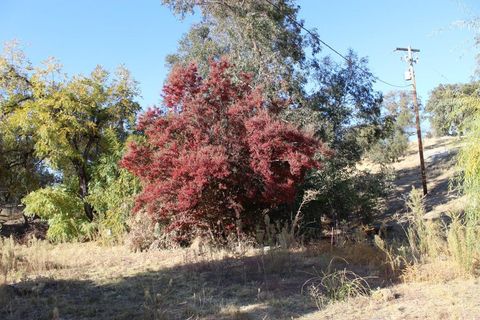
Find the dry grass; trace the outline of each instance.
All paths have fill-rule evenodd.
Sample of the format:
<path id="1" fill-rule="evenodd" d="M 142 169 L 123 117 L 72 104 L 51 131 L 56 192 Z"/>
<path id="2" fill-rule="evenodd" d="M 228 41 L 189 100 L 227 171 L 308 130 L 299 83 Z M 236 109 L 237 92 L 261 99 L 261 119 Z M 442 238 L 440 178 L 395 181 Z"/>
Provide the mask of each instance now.
<path id="1" fill-rule="evenodd" d="M 430 263 L 416 264 L 405 269 L 402 279 L 408 283 L 391 286 L 391 274 L 385 252 L 367 242 L 349 243 L 341 247 L 332 247 L 329 242 L 322 242 L 295 249 L 265 249 L 242 248 L 237 251 L 198 246 L 194 248 L 132 253 L 126 246 L 106 247 L 93 243 L 81 243 L 52 245 L 42 241 L 33 240 L 27 245 L 6 244 L 1 249 L 14 247 L 16 266 L 8 272 L 7 285 L 0 288 L 0 319 L 261 319 L 338 319 L 371 319 L 446 318 L 462 318 L 469 314 L 480 314 L 480 305 L 475 294 L 467 291 L 478 292 L 480 285 L 476 279 L 464 273 L 450 261 L 437 259 Z M 388 286 L 381 289 L 369 289 Z"/>
<path id="2" fill-rule="evenodd" d="M 11 286 L 0 290 L 0 319 L 52 319 L 56 314 L 58 319 L 287 319 L 295 318 L 306 319 L 411 319 L 415 318 L 438 319 L 462 319 L 469 315 L 480 314 L 480 305 L 477 298 L 480 285 L 477 279 L 458 272 L 458 268 L 447 261 L 436 260 L 430 264 L 417 265 L 405 271 L 403 280 L 409 283 L 374 289 L 388 284 L 385 271 L 384 253 L 366 243 L 357 243 L 338 248 L 326 243 L 317 243 L 302 249 L 283 250 L 279 249 L 264 250 L 251 248 L 242 254 L 205 247 L 202 252 L 192 249 L 183 249 L 132 253 L 125 246 L 106 247 L 91 243 L 64 244 L 54 245 L 35 240 L 28 245 L 15 246 L 15 254 L 19 257 L 16 271 L 10 273 L 7 282 Z M 308 290 L 314 282 L 318 289 L 339 293 L 329 297 L 328 291 L 319 296 L 321 311 L 317 311 L 316 302 Z M 316 271 L 319 277 L 311 280 Z M 6 288 L 15 288 L 15 292 L 10 292 Z M 365 294 L 372 289 L 371 296 Z"/>
<path id="3" fill-rule="evenodd" d="M 307 292 L 308 294 L 319 310 L 323 309 L 327 305 L 332 302 L 339 301 L 344 301 L 357 296 L 365 296 L 370 294 L 371 289 L 366 277 L 365 279 L 354 272 L 346 269 L 340 270 L 332 270 L 332 264 L 335 258 L 332 258 L 326 270 L 318 272 L 316 269 L 315 274 L 302 285 L 302 292 Z"/>
<path id="4" fill-rule="evenodd" d="M 32 238 L 28 240 L 26 245 L 19 245 L 14 242 L 13 238 L 0 238 L 0 271 L 3 276 L 3 282 L 6 283 L 7 281 L 14 282 L 22 279 L 26 279 L 28 275 L 62 268 L 63 263 L 54 258 L 52 250 L 54 247 L 46 242 Z"/>
<path id="5" fill-rule="evenodd" d="M 402 279 L 405 283 L 417 283 L 421 282 L 434 283 L 447 283 L 454 280 L 461 279 L 465 280 L 474 278 L 472 275 L 464 271 L 456 262 L 449 259 L 435 259 L 435 260 L 425 263 L 409 265 L 403 270 Z"/>
<path id="6" fill-rule="evenodd" d="M 15 292 L 7 295 L 8 302 L 0 307 L 0 319 L 51 319 L 54 311 L 62 318 L 73 319 L 286 319 L 314 312 L 317 308 L 306 292 L 302 294 L 302 286 L 316 270 L 330 270 L 330 274 L 356 274 L 360 278 L 370 279 L 371 274 L 378 274 L 368 285 L 377 286 L 387 282 L 379 276 L 383 274 L 383 266 L 380 260 L 381 253 L 374 248 L 367 249 L 367 244 L 357 245 L 358 251 L 346 248 L 332 248 L 328 245 L 318 244 L 308 248 L 288 249 L 251 249 L 238 252 L 209 248 L 202 250 L 182 249 L 132 253 L 125 246 L 105 247 L 92 243 L 63 244 L 53 245 L 38 241 L 29 245 L 16 246 L 15 251 L 21 261 L 29 261 L 28 267 L 11 270 L 7 282 Z M 366 266 L 366 256 L 377 262 Z M 343 257 L 331 263 L 332 257 Z"/>
<path id="7" fill-rule="evenodd" d="M 321 311 L 298 318 L 303 320 L 330 319 L 360 320 L 365 319 L 443 319 L 480 319 L 480 303 L 478 299 L 478 293 L 480 289 L 480 283 L 478 279 L 470 279 L 468 280 L 457 280 L 446 283 L 411 283 L 398 285 L 389 289 L 382 289 L 373 291 L 370 297 L 360 297 L 333 304 Z"/>

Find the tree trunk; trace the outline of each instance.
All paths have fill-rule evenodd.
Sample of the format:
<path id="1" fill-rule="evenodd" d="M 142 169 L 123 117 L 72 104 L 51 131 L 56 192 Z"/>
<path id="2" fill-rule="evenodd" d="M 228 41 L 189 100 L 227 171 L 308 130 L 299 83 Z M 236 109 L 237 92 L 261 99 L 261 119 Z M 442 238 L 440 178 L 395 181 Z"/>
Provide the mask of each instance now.
<path id="1" fill-rule="evenodd" d="M 77 169 L 78 173 L 79 183 L 80 188 L 79 193 L 81 199 L 83 200 L 84 204 L 84 208 L 85 214 L 89 221 L 92 221 L 94 217 L 94 212 L 93 208 L 90 204 L 85 201 L 85 198 L 89 195 L 89 191 L 88 187 L 89 179 L 85 166 L 82 164 L 80 164 Z"/>

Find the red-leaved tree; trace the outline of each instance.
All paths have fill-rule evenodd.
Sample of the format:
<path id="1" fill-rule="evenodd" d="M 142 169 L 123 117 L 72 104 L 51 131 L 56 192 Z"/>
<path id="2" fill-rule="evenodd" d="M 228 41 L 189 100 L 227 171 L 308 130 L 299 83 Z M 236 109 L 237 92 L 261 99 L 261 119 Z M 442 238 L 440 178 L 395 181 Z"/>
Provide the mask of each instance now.
<path id="1" fill-rule="evenodd" d="M 145 132 L 145 142 L 130 144 L 129 150 L 122 161 L 122 165 L 140 178 L 143 184 L 143 190 L 136 200 L 136 210 L 145 209 L 152 218 L 164 224 L 167 232 L 171 232 L 179 240 L 188 240 L 194 231 L 207 231 L 217 236 L 224 236 L 231 232 L 252 232 L 261 218 L 262 210 L 295 201 L 296 185 L 300 184 L 309 168 L 320 168 L 320 163 L 314 160 L 314 154 L 326 150 L 319 141 L 278 118 L 275 111 L 287 106 L 285 101 L 265 102 L 260 89 L 251 87 L 251 77 L 247 74 L 233 75 L 228 61 L 211 62 L 209 75 L 205 80 L 200 77 L 194 64 L 184 67 L 179 66 L 173 69 L 163 90 L 165 110 L 151 109 L 141 116 L 138 127 Z"/>

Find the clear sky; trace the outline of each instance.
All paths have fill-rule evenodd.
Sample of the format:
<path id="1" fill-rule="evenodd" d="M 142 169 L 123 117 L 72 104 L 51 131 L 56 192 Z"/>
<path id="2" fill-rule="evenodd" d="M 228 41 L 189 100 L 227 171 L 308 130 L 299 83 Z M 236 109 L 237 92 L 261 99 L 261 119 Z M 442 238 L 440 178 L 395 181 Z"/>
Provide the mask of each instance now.
<path id="1" fill-rule="evenodd" d="M 68 74 L 87 73 L 100 64 L 113 71 L 115 66 L 124 63 L 140 84 L 143 108 L 159 103 L 162 84 L 166 77 L 165 56 L 175 51 L 179 39 L 199 17 L 190 17 L 180 22 L 159 0 L 85 0 L 81 1 L 59 0 L 0 0 L 0 43 L 14 39 L 22 43 L 29 58 L 35 64 L 51 56 L 58 58 Z M 401 54 L 392 52 L 395 47 L 411 45 L 421 50 L 417 67 L 418 92 L 424 101 L 428 98 L 428 94 L 438 83 L 468 82 L 473 74 L 477 49 L 474 45 L 474 34 L 466 28 L 455 26 L 457 21 L 480 15 L 480 1 L 472 0 L 300 0 L 300 17 L 305 20 L 306 27 L 317 29 L 322 39 L 344 54 L 350 47 L 360 55 L 369 57 L 371 70 L 379 77 L 391 83 L 404 84 L 403 75 L 406 68 L 404 62 L 400 61 Z M 386 92 L 392 88 L 379 83 L 376 89 Z M 323 53 L 330 53 L 325 47 Z"/>

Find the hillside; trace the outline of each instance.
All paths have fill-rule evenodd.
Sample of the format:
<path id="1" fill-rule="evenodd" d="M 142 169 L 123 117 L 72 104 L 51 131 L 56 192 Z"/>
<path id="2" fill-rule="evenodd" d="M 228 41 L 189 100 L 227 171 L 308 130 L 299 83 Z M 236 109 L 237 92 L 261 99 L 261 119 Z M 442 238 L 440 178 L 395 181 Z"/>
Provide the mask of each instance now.
<path id="1" fill-rule="evenodd" d="M 440 214 L 461 207 L 461 201 L 457 192 L 452 191 L 451 185 L 455 172 L 455 158 L 462 142 L 458 138 L 446 137 L 440 138 L 424 139 L 424 157 L 426 166 L 428 194 L 425 200 L 425 208 L 427 212 L 432 212 Z M 418 151 L 416 141 L 411 143 L 406 157 L 397 163 L 393 164 L 395 172 L 395 188 L 387 201 L 385 215 L 390 216 L 397 214 L 398 218 L 402 219 L 406 210 L 405 203 L 405 198 L 411 190 L 413 186 L 418 189 L 422 189 L 420 175 Z"/>

